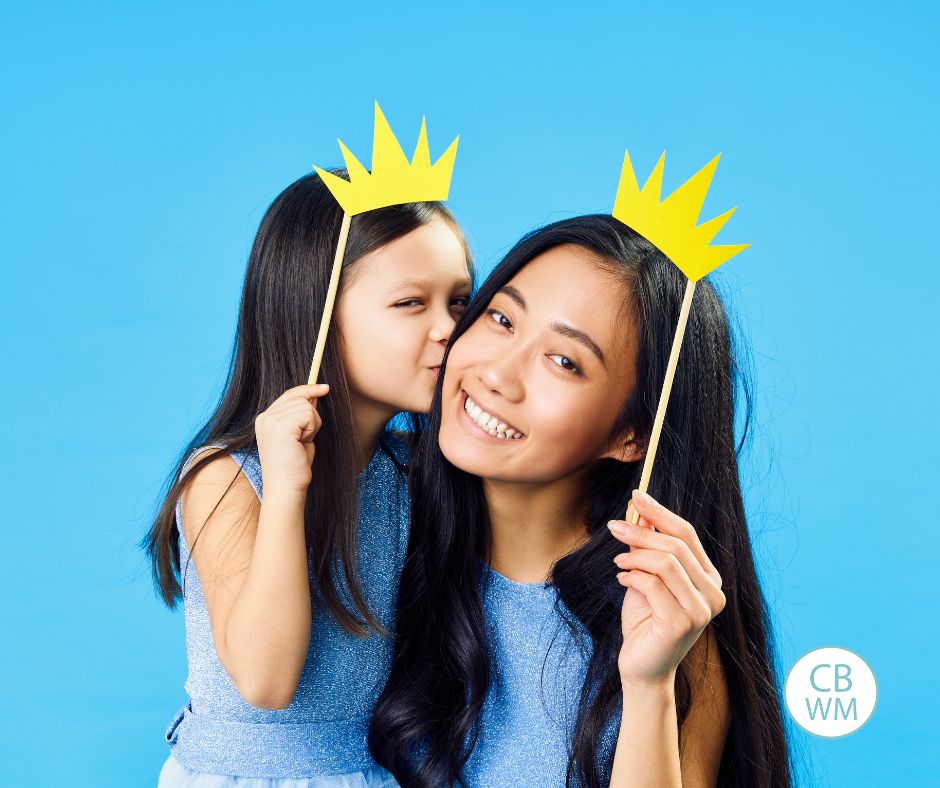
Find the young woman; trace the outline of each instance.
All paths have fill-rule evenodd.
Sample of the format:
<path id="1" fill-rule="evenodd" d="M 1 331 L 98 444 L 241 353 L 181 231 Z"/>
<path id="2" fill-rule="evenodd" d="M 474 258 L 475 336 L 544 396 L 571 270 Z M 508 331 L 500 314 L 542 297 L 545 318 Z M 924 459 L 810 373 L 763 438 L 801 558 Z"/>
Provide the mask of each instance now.
<path id="1" fill-rule="evenodd" d="M 789 767 L 765 603 L 756 576 L 741 497 L 734 433 L 735 359 L 723 304 L 707 279 L 697 289 L 647 499 L 630 493 L 636 488 L 684 289 L 684 277 L 658 249 L 610 216 L 587 216 L 554 223 L 523 238 L 488 278 L 455 328 L 425 432 L 414 457 L 410 550 L 402 576 L 392 674 L 374 713 L 369 740 L 374 756 L 406 786 L 680 786 L 787 786 Z M 629 502 L 641 514 L 638 527 L 624 521 Z"/>
<path id="2" fill-rule="evenodd" d="M 172 607 L 181 595 L 185 601 L 189 700 L 166 730 L 171 752 L 161 773 L 160 786 L 202 785 L 305 786 L 347 786 L 395 784 L 368 754 L 366 734 L 372 707 L 387 677 L 392 653 L 387 635 L 407 538 L 406 448 L 385 426 L 398 411 L 425 412 L 429 407 L 447 339 L 471 292 L 471 261 L 462 233 L 447 209 L 439 203 L 417 203 L 367 212 L 352 219 L 342 281 L 320 377 L 330 385 L 305 385 L 324 304 L 342 212 L 316 173 L 294 182 L 270 206 L 257 233 L 246 272 L 231 373 L 217 411 L 187 447 L 145 544 L 163 600 Z"/>

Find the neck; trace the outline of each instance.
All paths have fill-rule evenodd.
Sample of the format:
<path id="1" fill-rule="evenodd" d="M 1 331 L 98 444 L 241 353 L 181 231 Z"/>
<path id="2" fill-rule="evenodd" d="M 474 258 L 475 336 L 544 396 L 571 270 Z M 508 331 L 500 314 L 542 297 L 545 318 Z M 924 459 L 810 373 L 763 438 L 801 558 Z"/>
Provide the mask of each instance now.
<path id="1" fill-rule="evenodd" d="M 585 501 L 583 491 L 583 476 L 579 474 L 546 484 L 534 484 L 483 480 L 483 486 L 491 521 L 492 541 L 491 565 L 494 570 L 513 580 L 520 582 L 542 582 L 546 580 L 555 561 L 576 549 L 587 537 Z"/>
<path id="2" fill-rule="evenodd" d="M 358 473 L 362 473 L 368 465 L 376 449 L 379 437 L 387 423 L 397 411 L 391 410 L 389 406 L 358 398 L 356 395 L 352 395 L 352 409 L 358 460 Z"/>

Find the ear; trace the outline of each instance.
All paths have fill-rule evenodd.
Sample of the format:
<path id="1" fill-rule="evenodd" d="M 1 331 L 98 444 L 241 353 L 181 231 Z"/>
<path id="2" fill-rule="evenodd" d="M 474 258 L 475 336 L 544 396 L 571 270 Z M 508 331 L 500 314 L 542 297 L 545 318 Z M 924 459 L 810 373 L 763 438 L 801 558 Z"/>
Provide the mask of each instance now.
<path id="1" fill-rule="evenodd" d="M 612 458 L 624 463 L 635 462 L 644 458 L 645 452 L 645 447 L 641 445 L 635 440 L 634 433 L 631 431 L 621 436 L 608 447 L 598 458 Z"/>

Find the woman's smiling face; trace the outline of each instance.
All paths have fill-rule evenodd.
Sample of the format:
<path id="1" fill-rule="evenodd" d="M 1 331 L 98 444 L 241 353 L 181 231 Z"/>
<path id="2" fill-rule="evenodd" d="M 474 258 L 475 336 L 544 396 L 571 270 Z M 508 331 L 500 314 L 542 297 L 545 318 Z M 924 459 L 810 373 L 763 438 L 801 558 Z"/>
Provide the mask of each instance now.
<path id="1" fill-rule="evenodd" d="M 448 355 L 442 389 L 439 443 L 442 453 L 455 466 L 485 479 L 536 483 L 553 481 L 571 475 L 604 455 L 635 459 L 618 451 L 624 439 L 610 443 L 610 435 L 621 409 L 635 386 L 636 330 L 622 279 L 583 248 L 571 244 L 552 248 L 531 260 L 492 299 L 482 314 L 453 344 Z"/>

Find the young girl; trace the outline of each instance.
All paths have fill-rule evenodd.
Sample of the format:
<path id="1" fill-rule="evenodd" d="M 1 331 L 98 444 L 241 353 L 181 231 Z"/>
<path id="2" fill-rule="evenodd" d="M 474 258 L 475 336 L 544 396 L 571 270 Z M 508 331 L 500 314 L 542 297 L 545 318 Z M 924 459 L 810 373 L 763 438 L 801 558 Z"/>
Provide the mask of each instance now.
<path id="1" fill-rule="evenodd" d="M 365 742 L 370 714 L 390 667 L 391 645 L 387 635 L 407 540 L 407 491 L 403 474 L 408 449 L 385 426 L 396 412 L 427 412 L 448 337 L 471 291 L 471 260 L 462 232 L 442 203 L 407 204 L 364 213 L 352 219 L 341 286 L 320 376 L 325 385 L 306 385 L 343 212 L 317 174 L 311 174 L 290 185 L 271 205 L 261 223 L 248 261 L 231 372 L 220 406 L 188 446 L 145 543 L 163 599 L 171 608 L 182 595 L 186 619 L 189 700 L 166 730 L 171 753 L 161 772 L 160 786 L 250 784 L 254 786 L 347 786 L 395 784 L 372 760 Z"/>
<path id="2" fill-rule="evenodd" d="M 657 786 L 787 786 L 790 772 L 765 606 L 755 573 L 738 476 L 734 435 L 735 362 L 725 311 L 707 279 L 697 289 L 652 478 L 651 499 L 630 494 L 637 485 L 685 285 L 680 271 L 654 246 L 610 216 L 587 216 L 558 222 L 526 236 L 492 273 L 456 326 L 425 432 L 413 460 L 411 542 L 402 578 L 393 670 L 373 716 L 369 739 L 374 755 L 406 786 Z M 638 527 L 627 523 L 628 502 L 641 514 Z"/>

